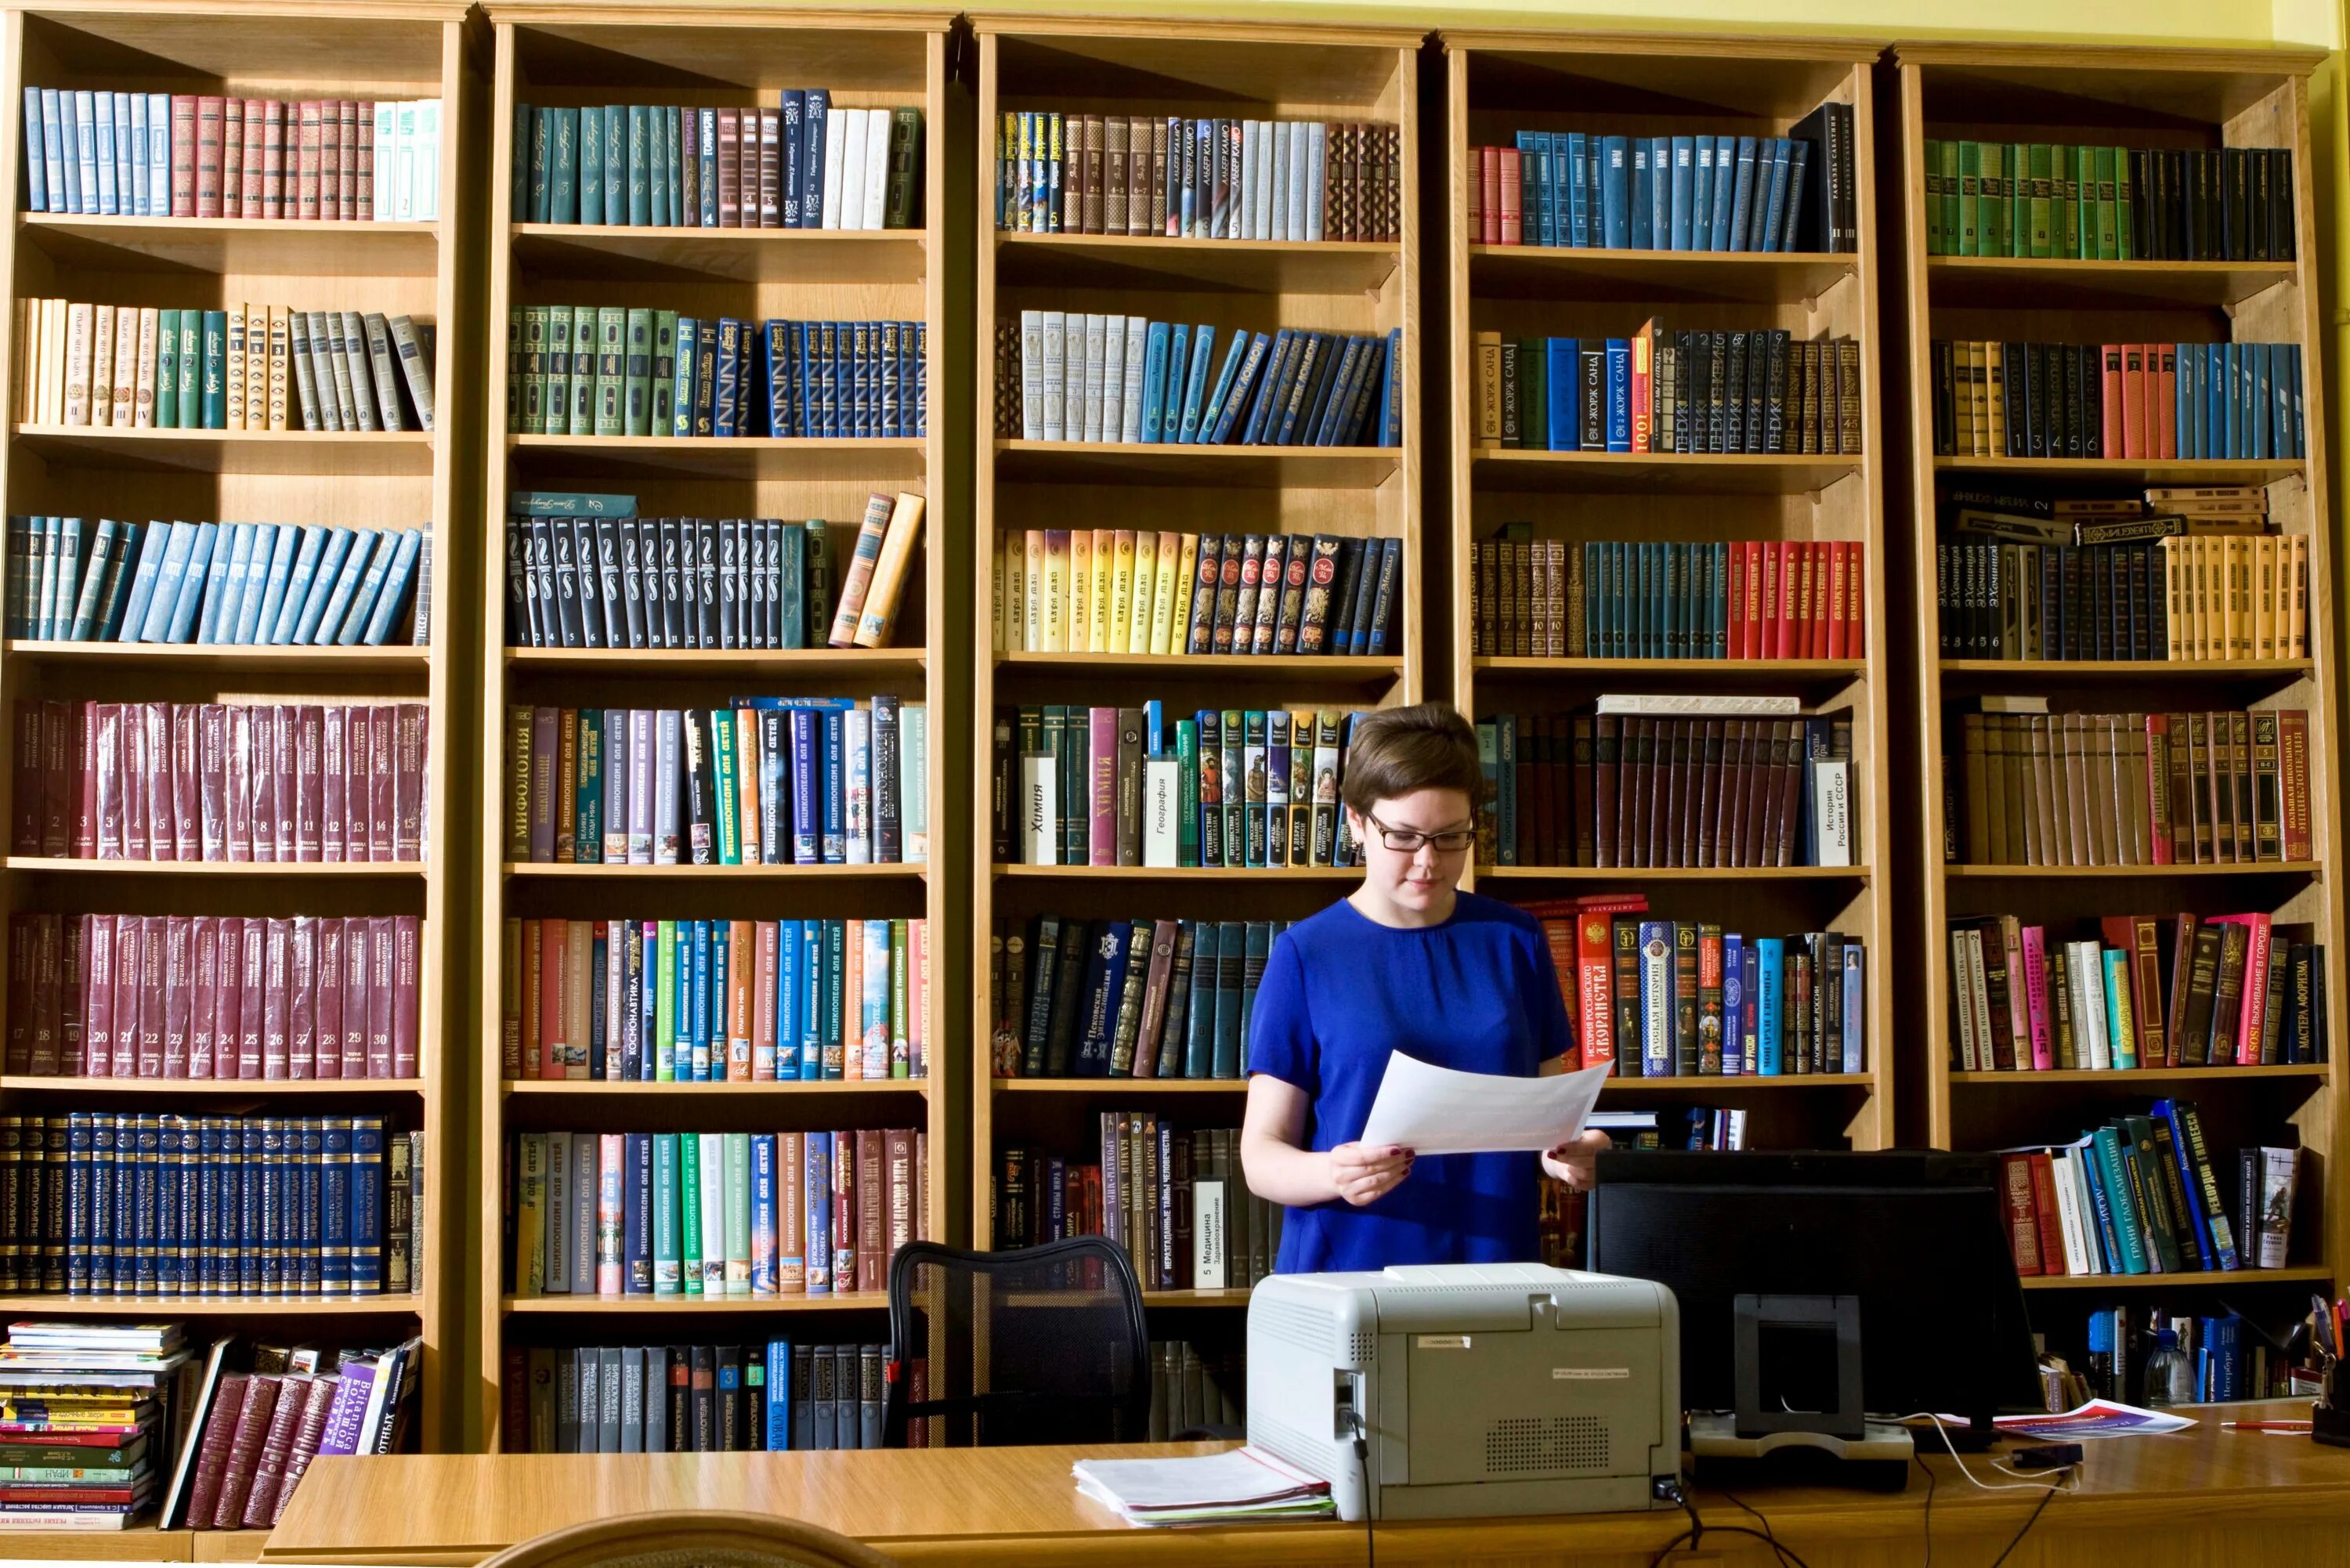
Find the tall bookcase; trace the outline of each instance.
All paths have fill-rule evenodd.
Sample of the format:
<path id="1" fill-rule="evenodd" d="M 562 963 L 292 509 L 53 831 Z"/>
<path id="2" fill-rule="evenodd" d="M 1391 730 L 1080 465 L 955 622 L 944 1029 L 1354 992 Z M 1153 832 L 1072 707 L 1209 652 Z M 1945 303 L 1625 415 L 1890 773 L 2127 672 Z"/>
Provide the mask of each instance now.
<path id="1" fill-rule="evenodd" d="M 172 701 L 424 701 L 429 714 L 428 833 L 421 862 L 379 864 L 129 862 L 10 857 L 2 880 L 9 911 L 218 915 L 406 915 L 421 917 L 418 1077 L 406 1081 L 0 1077 L 0 1111 L 11 1116 L 101 1111 L 295 1116 L 379 1112 L 425 1138 L 416 1181 L 424 1222 L 418 1292 L 368 1297 L 8 1296 L 0 1308 L 13 1317 L 189 1319 L 192 1340 L 221 1333 L 349 1343 L 421 1335 L 421 1441 L 428 1449 L 456 1448 L 461 1437 L 449 1358 L 463 1341 L 463 1254 L 458 1247 L 466 1023 L 468 827 L 458 806 L 473 754 L 463 682 L 472 654 L 473 492 L 460 480 L 473 460 L 474 377 L 465 339 L 473 181 L 465 153 L 484 98 L 463 5 L 442 3 L 277 5 L 230 0 L 197 15 L 172 5 L 66 4 L 10 12 L 5 22 L 6 116 L 0 118 L 0 154 L 15 214 L 5 256 L 9 298 L 62 296 L 119 305 L 217 308 L 247 302 L 401 313 L 434 327 L 436 421 L 432 432 L 323 434 L 39 426 L 27 422 L 25 388 L 8 388 L 1 451 L 8 512 L 131 519 L 247 520 L 426 529 L 432 543 L 424 646 L 262 647 L 12 640 L 0 647 L 0 689 L 10 704 L 40 699 Z M 71 216 L 25 212 L 23 90 L 26 86 L 257 97 L 441 99 L 440 218 L 414 223 Z M 188 1555 L 188 1532 L 145 1532 L 125 1539 L 125 1555 Z M 88 1537 L 23 1536 L 25 1550 L 77 1554 Z"/>
<path id="2" fill-rule="evenodd" d="M 500 1448 L 507 1348 L 655 1339 L 756 1337 L 783 1314 L 825 1337 L 878 1341 L 887 1336 L 880 1293 L 701 1299 L 517 1294 L 505 1222 L 512 1137 L 528 1130 L 764 1131 L 911 1127 L 927 1134 L 929 1174 L 920 1234 L 946 1238 L 950 1165 L 960 1144 L 950 1096 L 964 1061 L 944 1029 L 961 1012 L 947 985 L 963 823 L 949 817 L 944 770 L 959 732 L 956 654 L 941 628 L 962 624 L 954 600 L 962 532 L 947 410 L 960 406 L 945 259 L 948 15 L 783 9 L 746 3 L 598 5 L 520 0 L 490 8 L 495 38 L 488 348 L 488 517 L 502 520 L 515 489 L 632 492 L 643 516 L 828 518 L 842 563 L 870 492 L 911 490 L 927 497 L 927 517 L 890 648 L 769 652 L 583 650 L 507 647 L 504 547 L 494 526 L 480 610 L 494 655 L 484 659 L 482 820 L 502 823 L 509 796 L 504 715 L 515 703 L 723 707 L 733 694 L 867 698 L 881 692 L 928 704 L 930 862 L 868 866 L 641 867 L 502 863 L 498 836 L 485 841 L 482 885 L 479 1202 L 481 1446 Z M 517 985 L 498 940 L 503 919 L 556 918 L 923 918 L 930 923 L 929 1077 L 874 1082 L 639 1083 L 501 1079 L 501 993 Z M 923 320 L 929 328 L 927 437 L 897 439 L 507 436 L 504 421 L 510 367 L 502 329 L 510 307 L 560 301 L 655 306 L 710 317 Z M 923 114 L 919 227 L 867 232 L 559 225 L 510 221 L 515 105 L 581 106 L 623 101 L 713 106 L 775 105 L 781 88 L 827 87 L 835 109 L 918 106 Z"/>
<path id="3" fill-rule="evenodd" d="M 2291 1263 L 2283 1272 L 2025 1278 L 2026 1286 L 2063 1292 L 2066 1306 L 2155 1297 L 2175 1311 L 2210 1311 L 2222 1300 L 2284 1319 L 2338 1268 L 2346 1232 L 2332 1160 L 2344 1103 L 2339 1064 L 2141 1068 L 2131 1071 L 1959 1071 L 1951 1025 L 1949 920 L 2012 913 L 2027 924 L 2074 927 L 2106 914 L 2261 912 L 2314 929 L 2329 998 L 2344 994 L 2343 897 L 2332 854 L 2340 836 L 2336 644 L 2331 606 L 2334 573 L 2322 358 L 2329 341 L 2319 309 L 2319 244 L 2307 98 L 2316 52 L 2070 48 L 2058 59 L 2020 45 L 1901 45 L 1898 49 L 1912 467 L 1907 574 L 1912 582 L 1922 829 L 1914 846 L 1923 909 L 1918 1006 L 1929 1143 L 1976 1149 L 2070 1140 L 2114 1114 L 2143 1114 L 2154 1098 L 2178 1095 L 2197 1104 L 2215 1160 L 2241 1146 L 2298 1141 L 2316 1158 L 2303 1176 Z M 1945 488 L 2046 479 L 2134 485 L 2258 484 L 2266 490 L 2273 523 L 2309 540 L 2309 658 L 2251 662 L 2012 661 L 1950 659 L 1939 650 L 1933 594 L 1938 514 Z M 2311 860 L 2303 864 L 2057 867 L 1957 864 L 1944 850 L 1964 824 L 1946 821 L 1945 754 L 1957 732 L 1953 704 L 1985 695 L 2045 696 L 2054 711 L 2295 707 L 2308 711 Z M 2306 459 L 2259 462 L 1935 457 L 1932 340 L 1974 338 L 2290 342 L 2303 348 Z M 1929 138 L 2170 148 L 2288 147 L 2296 260 L 2262 262 L 2037 259 L 1929 255 L 1924 148 Z M 2052 1345 L 2077 1341 L 2077 1314 L 2049 1317 Z"/>
<path id="4" fill-rule="evenodd" d="M 1169 723 L 1202 707 L 1372 707 L 1418 701 L 1424 691 L 1421 619 L 1417 33 L 1216 22 L 1178 24 L 1087 17 L 976 16 L 979 109 L 975 166 L 978 334 L 975 714 L 972 773 L 971 1225 L 975 1245 L 992 1246 L 997 1149 L 1025 1143 L 1084 1162 L 1096 1156 L 1098 1111 L 1145 1110 L 1180 1130 L 1240 1126 L 1244 1079 L 995 1077 L 991 1056 L 1003 937 L 1045 914 L 1101 918 L 1299 919 L 1342 896 L 1357 873 L 1343 869 L 1159 869 L 997 864 L 993 852 L 993 733 L 1024 704 L 1164 705 Z M 1401 539 L 1400 644 L 1378 656 L 1143 655 L 1005 650 L 995 635 L 993 558 L 1004 534 L 1077 525 L 1191 533 L 1327 534 Z M 1083 443 L 1000 437 L 997 401 L 1021 393 L 987 346 L 1024 308 L 1120 314 L 1270 333 L 1278 327 L 1401 334 L 1401 445 L 1388 448 Z M 1005 115 L 1024 112 L 1378 122 L 1399 130 L 1398 239 L 1379 242 L 1238 240 L 998 231 L 998 144 Z M 1145 1292 L 1156 1337 L 1191 1338 L 1222 1332 L 1200 1311 L 1245 1305 L 1246 1290 Z"/>
<path id="5" fill-rule="evenodd" d="M 1615 891 L 1644 893 L 1656 918 L 1711 921 L 1749 937 L 1829 929 L 1859 937 L 1867 948 L 1866 1068 L 1860 1073 L 1612 1079 L 1602 1102 L 1629 1109 L 1669 1104 L 1744 1108 L 1749 1147 L 1891 1147 L 1896 1049 L 1892 964 L 1897 922 L 1887 878 L 1892 859 L 1883 507 L 1887 444 L 1878 406 L 1877 238 L 1872 186 L 1872 45 L 1831 40 L 1445 30 L 1448 129 L 1450 561 L 1454 701 L 1473 720 L 1583 707 L 1601 693 L 1794 694 L 1811 711 L 1847 710 L 1853 721 L 1854 865 L 1763 871 L 1479 865 L 1472 874 L 1478 890 L 1518 902 Z M 1743 660 L 1484 656 L 1474 654 L 1471 548 L 1515 523 L 1575 551 L 1584 541 L 1850 541 L 1863 545 L 1863 645 L 1843 659 Z M 1508 449 L 1478 445 L 1473 335 L 1628 337 L 1650 317 L 1669 328 L 1790 330 L 1796 339 L 1848 337 L 1859 342 L 1861 452 L 1843 455 L 1708 455 Z M 1606 134 L 1778 136 L 1830 101 L 1852 107 L 1856 249 L 1843 254 L 1598 249 L 1479 244 L 1466 199 L 1479 146 L 1510 147 L 1519 130 Z"/>

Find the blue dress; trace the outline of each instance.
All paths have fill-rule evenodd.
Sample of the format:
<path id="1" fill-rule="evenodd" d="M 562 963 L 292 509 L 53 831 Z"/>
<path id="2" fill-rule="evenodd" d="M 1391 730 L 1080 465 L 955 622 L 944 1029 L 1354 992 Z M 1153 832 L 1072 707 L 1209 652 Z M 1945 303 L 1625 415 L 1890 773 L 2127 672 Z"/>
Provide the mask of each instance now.
<path id="1" fill-rule="evenodd" d="M 1463 892 L 1449 919 L 1434 927 L 1399 930 L 1375 922 L 1344 901 L 1286 929 L 1274 944 L 1253 1011 L 1247 1068 L 1296 1085 L 1311 1101 L 1306 1147 L 1319 1152 L 1358 1139 L 1392 1050 L 1454 1070 L 1530 1077 L 1570 1046 L 1568 1021 L 1555 967 L 1537 920 L 1511 905 Z M 1422 1157 L 1403 1183 L 1361 1209 L 1339 1199 L 1287 1210 L 1275 1270 L 1282 1272 L 1373 1270 L 1408 1263 L 1535 1261 L 1538 1156 L 1521 1153 Z"/>

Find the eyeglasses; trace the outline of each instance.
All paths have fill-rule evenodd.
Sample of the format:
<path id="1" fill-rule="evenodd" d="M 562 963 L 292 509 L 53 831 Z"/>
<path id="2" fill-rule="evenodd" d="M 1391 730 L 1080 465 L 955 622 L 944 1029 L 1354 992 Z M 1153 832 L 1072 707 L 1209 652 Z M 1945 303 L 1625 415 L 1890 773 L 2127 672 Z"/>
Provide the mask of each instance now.
<path id="1" fill-rule="evenodd" d="M 1474 829 L 1456 829 L 1431 834 L 1389 827 L 1369 814 L 1365 812 L 1365 820 L 1378 831 L 1382 844 L 1389 851 L 1403 854 L 1415 854 L 1424 846 L 1431 847 L 1440 854 L 1450 855 L 1466 852 L 1475 841 Z"/>

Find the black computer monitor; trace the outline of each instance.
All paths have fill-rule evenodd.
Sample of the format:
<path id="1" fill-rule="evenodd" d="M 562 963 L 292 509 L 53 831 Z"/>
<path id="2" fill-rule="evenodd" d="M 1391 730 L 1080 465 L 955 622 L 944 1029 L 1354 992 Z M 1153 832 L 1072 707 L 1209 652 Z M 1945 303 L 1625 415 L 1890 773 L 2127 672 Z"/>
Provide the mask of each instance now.
<path id="1" fill-rule="evenodd" d="M 1931 1152 L 1739 1153 L 1618 1150 L 1601 1154 L 1588 1217 L 1589 1261 L 1594 1271 L 1662 1282 L 1679 1303 L 1683 1405 L 1693 1411 L 1734 1408 L 1734 1299 L 1743 1294 L 1856 1298 L 1860 1315 L 1862 1406 L 1872 1416 L 1932 1411 L 1966 1417 L 1981 1438 L 1999 1409 L 2040 1407 L 2041 1396 L 2023 1301 L 2005 1233 L 1995 1158 Z"/>

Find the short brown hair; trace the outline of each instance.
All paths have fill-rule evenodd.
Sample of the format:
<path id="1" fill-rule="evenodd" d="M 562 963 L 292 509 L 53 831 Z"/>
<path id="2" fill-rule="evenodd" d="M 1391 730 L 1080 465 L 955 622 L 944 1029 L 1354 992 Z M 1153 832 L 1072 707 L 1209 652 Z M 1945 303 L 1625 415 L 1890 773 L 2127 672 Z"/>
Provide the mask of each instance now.
<path id="1" fill-rule="evenodd" d="M 1342 792 L 1345 804 L 1357 813 L 1367 812 L 1377 803 L 1430 788 L 1456 790 L 1467 795 L 1472 810 L 1482 802 L 1484 780 L 1475 732 L 1467 720 L 1450 703 L 1433 701 L 1370 712 L 1356 720 L 1348 751 Z"/>

